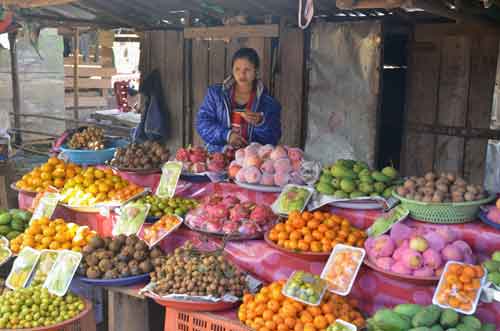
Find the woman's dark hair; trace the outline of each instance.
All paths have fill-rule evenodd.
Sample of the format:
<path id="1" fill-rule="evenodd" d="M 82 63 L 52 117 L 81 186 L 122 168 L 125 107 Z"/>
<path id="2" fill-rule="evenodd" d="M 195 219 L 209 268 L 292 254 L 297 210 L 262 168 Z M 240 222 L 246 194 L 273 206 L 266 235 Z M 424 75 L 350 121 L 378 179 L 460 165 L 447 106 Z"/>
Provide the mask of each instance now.
<path id="1" fill-rule="evenodd" d="M 257 53 L 253 48 L 242 48 L 240 49 L 234 53 L 232 60 L 232 67 L 233 67 L 236 60 L 239 59 L 245 59 L 247 60 L 254 65 L 256 69 L 259 69 L 260 63 L 259 55 Z"/>

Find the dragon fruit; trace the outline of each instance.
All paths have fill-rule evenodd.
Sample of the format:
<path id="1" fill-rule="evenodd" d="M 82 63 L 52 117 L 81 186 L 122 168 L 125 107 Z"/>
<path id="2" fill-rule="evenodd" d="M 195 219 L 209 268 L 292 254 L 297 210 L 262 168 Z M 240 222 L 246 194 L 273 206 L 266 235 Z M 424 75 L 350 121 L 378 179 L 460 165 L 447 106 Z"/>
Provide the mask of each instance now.
<path id="1" fill-rule="evenodd" d="M 410 269 L 419 269 L 423 264 L 423 260 L 422 255 L 418 252 L 411 249 L 407 249 L 406 251 L 402 253 L 401 261 L 405 267 L 409 268 Z"/>
<path id="2" fill-rule="evenodd" d="M 273 214 L 272 210 L 268 206 L 262 205 L 257 205 L 252 211 L 249 217 L 250 219 L 254 221 L 258 224 L 264 224 L 271 220 L 273 216 Z"/>
<path id="3" fill-rule="evenodd" d="M 190 154 L 189 159 L 192 163 L 203 163 L 206 161 L 206 157 L 204 153 L 198 152 L 197 153 L 193 152 L 194 153 Z"/>
<path id="4" fill-rule="evenodd" d="M 256 224 L 252 222 L 245 222 L 238 228 L 238 232 L 244 235 L 253 235 L 257 233 L 258 232 L 258 228 Z"/>
<path id="5" fill-rule="evenodd" d="M 390 236 L 393 241 L 398 245 L 404 241 L 410 238 L 413 233 L 413 228 L 410 227 L 406 225 L 401 222 L 394 224 L 392 228 L 391 229 Z"/>
<path id="6" fill-rule="evenodd" d="M 238 232 L 239 224 L 240 223 L 234 222 L 225 222 L 222 228 L 222 231 L 225 233 L 233 233 Z"/>
<path id="7" fill-rule="evenodd" d="M 229 209 L 235 206 L 240 203 L 240 200 L 236 197 L 228 195 L 229 196 L 224 197 L 222 201 L 222 203 L 225 207 L 225 208 Z"/>
<path id="8" fill-rule="evenodd" d="M 404 275 L 410 275 L 412 274 L 412 270 L 410 268 L 406 267 L 402 261 L 396 261 L 391 267 L 391 272 Z"/>
<path id="9" fill-rule="evenodd" d="M 441 252 L 442 256 L 445 261 L 451 261 L 449 260 L 455 261 L 462 262 L 464 257 L 462 252 L 457 246 L 450 244 L 446 246 L 445 246 Z"/>
<path id="10" fill-rule="evenodd" d="M 389 257 L 383 257 L 376 259 L 375 264 L 380 268 L 387 271 L 390 271 L 392 266 L 395 262 L 393 258 Z"/>
<path id="11" fill-rule="evenodd" d="M 188 150 L 184 148 L 180 148 L 176 153 L 176 157 L 175 155 L 176 160 L 183 162 L 185 162 L 189 161 L 189 154 Z"/>
<path id="12" fill-rule="evenodd" d="M 303 161 L 301 160 L 292 160 L 291 162 L 292 166 L 292 170 L 296 172 L 299 172 L 301 170 Z"/>
<path id="13" fill-rule="evenodd" d="M 257 155 L 247 155 L 245 158 L 244 163 L 244 167 L 253 167 L 260 168 L 262 161 Z"/>
<path id="14" fill-rule="evenodd" d="M 252 156 L 258 157 L 258 148 L 254 146 L 250 145 L 244 149 L 245 153 L 245 158 Z"/>
<path id="15" fill-rule="evenodd" d="M 291 179 L 289 174 L 287 173 L 284 174 L 280 173 L 276 173 L 274 176 L 274 181 L 275 185 L 282 187 L 286 185 L 290 182 Z"/>
<path id="16" fill-rule="evenodd" d="M 387 235 L 383 235 L 378 237 L 374 238 L 373 245 L 371 248 L 367 248 L 368 252 L 369 255 L 375 258 L 382 257 L 389 257 L 393 254 L 395 247 L 394 243 L 391 238 Z"/>
<path id="17" fill-rule="evenodd" d="M 240 221 L 246 219 L 248 219 L 250 215 L 250 209 L 241 204 L 234 206 L 230 211 L 229 216 L 231 221 L 235 222 Z"/>
<path id="18" fill-rule="evenodd" d="M 225 163 L 224 160 L 221 161 L 213 159 L 207 162 L 207 169 L 212 172 L 218 172 L 223 171 L 225 167 Z"/>
<path id="19" fill-rule="evenodd" d="M 241 168 L 236 175 L 235 180 L 238 182 L 242 183 L 246 182 L 245 173 L 245 168 Z"/>
<path id="20" fill-rule="evenodd" d="M 425 266 L 421 268 L 413 271 L 413 276 L 418 277 L 431 277 L 434 275 L 434 271 L 432 268 Z"/>
<path id="21" fill-rule="evenodd" d="M 431 268 L 431 269 L 435 269 L 439 268 L 443 264 L 441 256 L 439 252 L 431 248 L 428 248 L 423 254 L 423 262 L 425 266 Z"/>
<path id="22" fill-rule="evenodd" d="M 440 235 L 435 231 L 430 231 L 424 235 L 424 237 L 428 244 L 430 248 L 438 252 L 439 252 L 444 248 L 446 244 L 445 241 L 441 235 Z"/>
<path id="23" fill-rule="evenodd" d="M 224 219 L 228 217 L 229 213 L 227 207 L 222 203 L 218 203 L 220 204 L 210 205 L 206 205 L 205 209 L 209 217 L 215 219 Z"/>
<path id="24" fill-rule="evenodd" d="M 197 162 L 192 165 L 191 171 L 194 173 L 200 173 L 205 172 L 207 171 L 206 164 L 203 162 Z"/>
<path id="25" fill-rule="evenodd" d="M 207 231 L 214 232 L 221 232 L 223 227 L 222 222 L 212 220 L 205 223 L 206 229 Z"/>

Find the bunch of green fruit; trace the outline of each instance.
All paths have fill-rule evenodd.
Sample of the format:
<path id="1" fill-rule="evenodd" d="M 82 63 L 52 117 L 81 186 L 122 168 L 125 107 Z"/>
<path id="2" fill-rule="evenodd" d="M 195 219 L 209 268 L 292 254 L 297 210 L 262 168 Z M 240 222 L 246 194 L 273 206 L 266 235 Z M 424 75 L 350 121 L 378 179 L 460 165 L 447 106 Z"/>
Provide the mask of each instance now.
<path id="1" fill-rule="evenodd" d="M 483 261 L 483 266 L 487 269 L 488 273 L 488 281 L 489 281 L 495 285 L 495 286 L 500 287 L 500 251 L 495 251 L 492 255 L 491 259 L 484 262 Z"/>
<path id="2" fill-rule="evenodd" d="M 60 297 L 50 294 L 48 290 L 39 286 L 24 288 L 13 291 L 6 292 L 0 296 L 0 329 L 19 329 L 26 328 L 47 327 L 64 321 L 72 318 L 76 316 L 85 309 L 85 304 L 83 300 L 72 294 L 68 294 L 62 297 Z"/>
<path id="3" fill-rule="evenodd" d="M 373 317 L 367 320 L 368 331 L 495 331 L 497 327 L 493 324 L 484 324 L 477 318 L 473 316 L 462 315 L 451 309 L 443 309 L 435 305 L 423 306 L 416 304 L 402 304 L 395 306 L 393 310 L 387 309 L 378 310 Z"/>
<path id="4" fill-rule="evenodd" d="M 4 236 L 10 240 L 15 238 L 23 232 L 28 227 L 32 214 L 28 211 L 17 209 L 6 210 L 5 208 L 0 211 L 0 236 Z"/>
<path id="5" fill-rule="evenodd" d="M 174 214 L 183 218 L 188 211 L 197 207 L 198 203 L 196 200 L 178 197 L 170 198 L 161 198 L 155 195 L 148 195 L 138 199 L 138 202 L 151 205 L 148 215 L 148 217 L 162 217 L 163 215 L 170 214 L 170 215 Z"/>
<path id="6" fill-rule="evenodd" d="M 359 161 L 341 159 L 335 162 L 331 167 L 327 167 L 323 169 L 320 179 L 316 186 L 317 191 L 323 194 L 333 196 L 336 198 L 350 198 L 382 196 L 386 198 L 390 197 L 398 181 L 399 177 L 397 170 L 392 167 L 386 167 L 379 171 L 370 170 L 366 163 Z"/>
<path id="7" fill-rule="evenodd" d="M 318 304 L 321 299 L 323 294 L 326 287 L 326 283 L 319 276 L 308 273 L 301 271 L 296 271 L 291 277 L 284 288 L 284 294 L 290 297 L 299 299 L 300 300 L 313 305 Z"/>

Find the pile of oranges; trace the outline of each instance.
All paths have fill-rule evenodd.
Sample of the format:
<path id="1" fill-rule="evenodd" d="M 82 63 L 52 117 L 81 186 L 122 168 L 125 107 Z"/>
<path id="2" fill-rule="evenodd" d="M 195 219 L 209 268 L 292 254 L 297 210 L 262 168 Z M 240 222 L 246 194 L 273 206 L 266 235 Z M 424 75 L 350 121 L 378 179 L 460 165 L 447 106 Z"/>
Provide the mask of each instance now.
<path id="1" fill-rule="evenodd" d="M 359 329 L 365 326 L 365 321 L 360 313 L 356 308 L 356 302 L 327 292 L 318 306 L 305 305 L 290 298 L 285 297 L 281 292 L 286 281 L 282 280 L 261 288 L 261 290 L 256 295 L 246 294 L 243 299 L 243 303 L 240 307 L 238 313 L 238 317 L 240 321 L 252 329 L 260 331 L 320 331 L 324 330 L 338 318 L 356 325 Z"/>
<path id="2" fill-rule="evenodd" d="M 117 175 L 109 168 L 100 169 L 93 167 L 87 167 L 74 177 L 65 182 L 63 193 L 63 201 L 72 205 L 77 205 L 86 206 L 101 202 L 117 200 L 121 201 L 126 200 L 144 189 L 128 182 L 128 181 Z"/>
<path id="3" fill-rule="evenodd" d="M 352 246 L 363 247 L 366 236 L 365 232 L 352 226 L 348 220 L 336 215 L 319 211 L 312 212 L 292 212 L 284 223 L 277 224 L 269 231 L 269 239 L 274 242 L 279 246 L 285 249 L 303 252 L 325 253 L 329 252 L 339 243 L 347 244 Z"/>
<path id="4" fill-rule="evenodd" d="M 20 189 L 28 191 L 41 192 L 51 186 L 58 188 L 63 188 L 67 180 L 73 178 L 81 171 L 80 167 L 72 163 L 67 163 L 55 157 L 50 157 L 46 163 L 40 166 L 35 168 L 29 173 L 24 175 L 20 180 L 16 182 L 16 187 Z"/>
<path id="5" fill-rule="evenodd" d="M 439 304 L 447 306 L 467 312 L 472 311 L 473 305 L 481 287 L 481 279 L 484 275 L 484 269 L 478 265 L 464 265 L 456 263 L 450 263 L 447 267 L 443 276 L 444 278 L 438 290 L 436 298 Z"/>
<path id="6" fill-rule="evenodd" d="M 66 249 L 79 252 L 90 240 L 96 233 L 92 231 L 87 227 L 81 227 L 73 223 L 67 223 L 62 219 L 56 219 L 52 221 L 45 217 L 32 221 L 29 227 L 20 235 L 10 241 L 11 250 L 15 253 L 19 252 L 25 247 L 30 247 L 38 250 L 49 249 L 53 250 Z"/>

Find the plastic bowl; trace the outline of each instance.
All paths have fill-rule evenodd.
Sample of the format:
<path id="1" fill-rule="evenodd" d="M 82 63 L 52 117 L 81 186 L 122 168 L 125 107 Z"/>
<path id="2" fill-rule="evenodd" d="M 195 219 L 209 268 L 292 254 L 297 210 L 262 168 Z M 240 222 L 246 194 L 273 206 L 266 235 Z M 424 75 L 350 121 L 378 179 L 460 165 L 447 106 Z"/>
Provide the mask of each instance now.
<path id="1" fill-rule="evenodd" d="M 114 140 L 106 144 L 107 148 L 100 150 L 81 150 L 69 149 L 66 144 L 61 147 L 61 151 L 68 157 L 69 161 L 81 165 L 92 165 L 105 164 L 105 162 L 111 160 L 113 157 L 117 147 L 124 147 L 129 143 L 125 140 L 120 140 Z"/>

